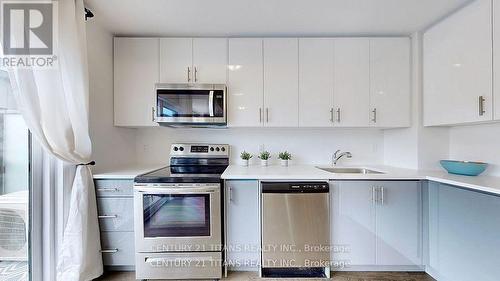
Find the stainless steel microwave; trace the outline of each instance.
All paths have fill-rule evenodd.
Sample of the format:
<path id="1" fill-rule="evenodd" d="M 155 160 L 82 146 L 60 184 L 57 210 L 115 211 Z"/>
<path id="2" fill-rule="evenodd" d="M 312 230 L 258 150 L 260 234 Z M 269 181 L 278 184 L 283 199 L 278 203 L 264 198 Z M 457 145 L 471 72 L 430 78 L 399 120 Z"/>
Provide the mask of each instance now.
<path id="1" fill-rule="evenodd" d="M 208 127 L 227 126 L 227 87 L 223 84 L 156 84 L 156 107 L 154 111 L 155 121 L 162 125 L 171 126 Z"/>

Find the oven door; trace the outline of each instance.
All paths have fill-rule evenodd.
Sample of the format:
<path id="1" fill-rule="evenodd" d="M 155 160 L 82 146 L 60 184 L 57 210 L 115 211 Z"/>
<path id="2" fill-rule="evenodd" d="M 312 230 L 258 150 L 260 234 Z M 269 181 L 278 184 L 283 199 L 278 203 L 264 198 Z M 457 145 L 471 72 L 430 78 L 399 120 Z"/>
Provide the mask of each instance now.
<path id="1" fill-rule="evenodd" d="M 200 85 L 182 84 L 156 84 L 156 108 L 155 121 L 159 123 L 188 124 L 226 124 L 226 89 L 225 85 L 220 85 L 204 84 Z"/>
<path id="2" fill-rule="evenodd" d="M 134 217 L 136 248 L 136 252 L 208 252 L 221 250 L 221 221 L 220 198 L 220 184 L 167 185 L 151 184 L 143 186 L 136 185 L 134 189 Z"/>

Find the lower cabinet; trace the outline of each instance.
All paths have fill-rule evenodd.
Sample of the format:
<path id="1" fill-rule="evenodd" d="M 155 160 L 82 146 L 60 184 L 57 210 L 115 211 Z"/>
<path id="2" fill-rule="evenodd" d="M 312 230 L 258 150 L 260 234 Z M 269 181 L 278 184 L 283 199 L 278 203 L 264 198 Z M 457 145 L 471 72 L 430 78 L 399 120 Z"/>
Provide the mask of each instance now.
<path id="1" fill-rule="evenodd" d="M 330 185 L 331 203 L 331 226 L 332 260 L 333 270 L 418 270 L 422 264 L 422 211 L 421 188 L 419 181 L 332 181 Z"/>
<path id="2" fill-rule="evenodd" d="M 500 272 L 500 256 L 497 251 L 500 247 L 500 197 L 462 189 L 457 187 L 436 183 L 429 183 L 428 200 L 428 212 L 429 220 L 427 272 L 439 281 L 469 281 L 473 280 L 490 281 L 499 280 Z"/>
<path id="3" fill-rule="evenodd" d="M 135 257 L 133 219 L 133 180 L 99 179 L 94 181 L 95 182 L 97 201 L 99 226 L 101 234 L 101 251 L 104 265 L 107 270 L 133 270 L 135 265 Z"/>
<path id="4" fill-rule="evenodd" d="M 257 180 L 233 180 L 226 181 L 225 190 L 226 220 L 226 241 L 225 245 L 226 253 L 226 263 L 229 270 L 238 271 L 250 271 L 259 269 L 260 255 L 260 235 L 259 212 L 259 185 Z"/>

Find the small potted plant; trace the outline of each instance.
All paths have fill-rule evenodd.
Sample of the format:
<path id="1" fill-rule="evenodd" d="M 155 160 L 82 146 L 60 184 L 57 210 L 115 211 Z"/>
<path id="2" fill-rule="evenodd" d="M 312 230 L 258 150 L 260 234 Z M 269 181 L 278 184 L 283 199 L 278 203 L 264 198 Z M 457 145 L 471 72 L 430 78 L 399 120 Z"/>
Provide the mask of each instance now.
<path id="1" fill-rule="evenodd" d="M 287 167 L 289 163 L 290 162 L 288 161 L 292 159 L 292 155 L 287 151 L 283 151 L 285 152 L 280 152 L 278 157 L 281 161 L 281 165 Z"/>
<path id="2" fill-rule="evenodd" d="M 249 161 L 253 156 L 253 155 L 245 151 L 243 151 L 242 153 L 241 151 L 240 157 L 242 160 L 242 166 L 246 166 L 245 167 L 249 165 Z"/>
<path id="3" fill-rule="evenodd" d="M 262 151 L 258 157 L 260 160 L 261 158 L 261 165 L 264 166 L 268 166 L 268 161 L 271 157 L 271 156 L 270 152 L 266 151 Z"/>

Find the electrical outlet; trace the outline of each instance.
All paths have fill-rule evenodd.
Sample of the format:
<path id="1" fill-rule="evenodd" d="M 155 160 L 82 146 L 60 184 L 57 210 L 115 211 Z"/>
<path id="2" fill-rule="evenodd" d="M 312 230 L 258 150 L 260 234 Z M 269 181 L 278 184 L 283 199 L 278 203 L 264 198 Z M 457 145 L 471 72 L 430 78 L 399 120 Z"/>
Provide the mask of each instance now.
<path id="1" fill-rule="evenodd" d="M 260 144 L 259 147 L 259 153 L 264 151 L 265 149 L 265 145 L 264 144 Z"/>

